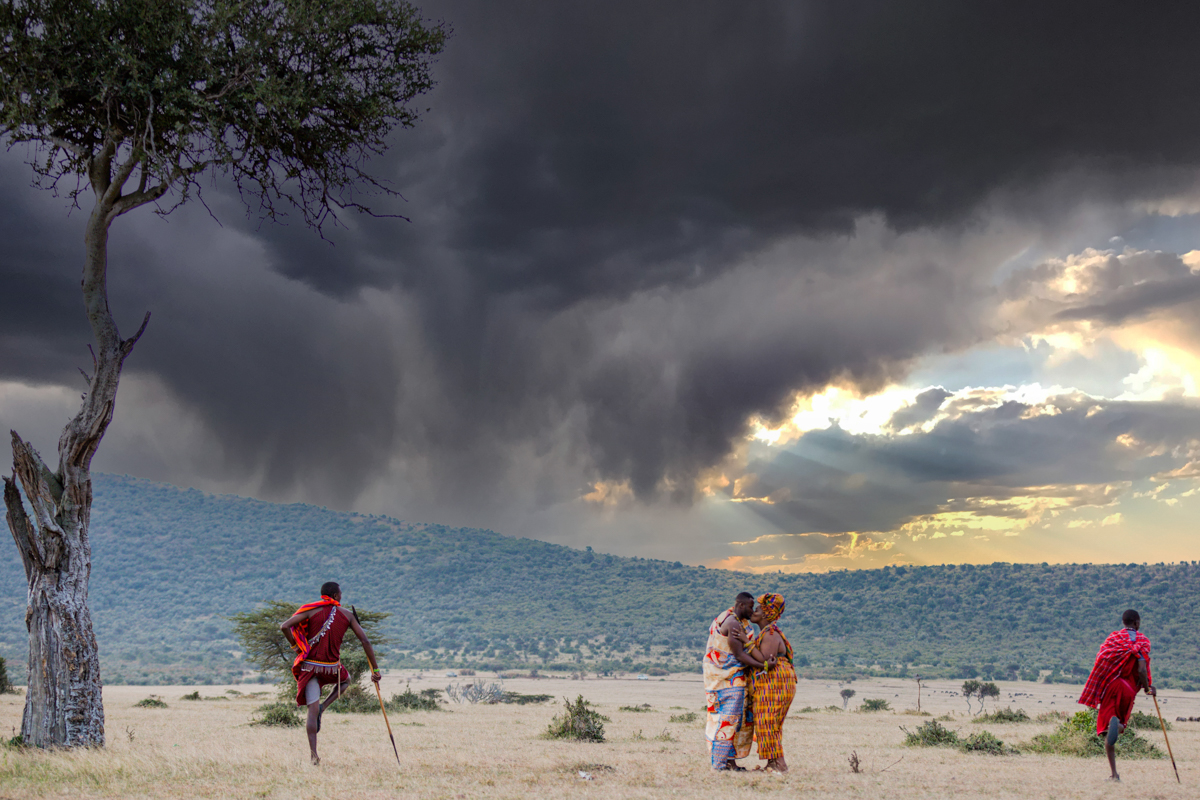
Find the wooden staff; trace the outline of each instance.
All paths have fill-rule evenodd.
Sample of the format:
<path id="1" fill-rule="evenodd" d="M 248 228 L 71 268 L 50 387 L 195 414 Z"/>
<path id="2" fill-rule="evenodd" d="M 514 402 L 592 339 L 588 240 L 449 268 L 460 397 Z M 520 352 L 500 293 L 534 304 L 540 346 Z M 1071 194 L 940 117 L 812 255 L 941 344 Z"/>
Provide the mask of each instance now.
<path id="1" fill-rule="evenodd" d="M 1177 768 L 1166 731 L 1165 722 L 1162 716 L 1157 699 L 1156 694 L 1151 696 L 1154 701 L 1162 729 L 1163 735 L 1177 780 L 1177 782 L 1181 783 Z"/>
<path id="2" fill-rule="evenodd" d="M 378 699 L 392 745 L 397 762 L 399 768 L 402 766 L 398 755 L 398 751 L 386 712 L 386 708 L 382 699 L 381 691 L 378 682 L 372 681 L 376 690 Z M 361 628 L 361 623 L 358 619 L 355 607 L 352 604 L 351 609 Z M 368 659 L 373 673 L 378 671 L 376 665 Z"/>

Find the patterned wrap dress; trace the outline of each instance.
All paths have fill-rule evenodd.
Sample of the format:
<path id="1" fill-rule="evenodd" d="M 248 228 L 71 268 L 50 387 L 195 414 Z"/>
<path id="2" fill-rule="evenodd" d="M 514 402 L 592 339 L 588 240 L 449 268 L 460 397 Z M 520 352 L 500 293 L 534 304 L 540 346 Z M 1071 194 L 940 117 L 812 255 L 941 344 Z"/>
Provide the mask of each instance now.
<path id="1" fill-rule="evenodd" d="M 779 655 L 775 665 L 764 672 L 759 672 L 752 677 L 753 704 L 755 715 L 754 738 L 757 744 L 758 758 L 766 760 L 782 758 L 782 727 L 796 691 L 797 678 L 793 663 L 793 648 L 775 622 L 765 626 L 754 640 L 750 648 L 761 650 L 764 637 L 770 631 L 781 637 L 786 651 Z"/>
<path id="2" fill-rule="evenodd" d="M 710 626 L 708 642 L 703 664 L 703 671 L 706 695 L 707 720 L 705 733 L 712 767 L 716 769 L 726 769 L 728 760 L 748 756 L 753 737 L 754 713 L 747 696 L 747 669 L 733 654 L 728 638 L 720 633 L 720 627 L 733 612 L 732 608 L 719 615 Z M 742 630 L 749 633 L 747 624 L 739 620 Z"/>

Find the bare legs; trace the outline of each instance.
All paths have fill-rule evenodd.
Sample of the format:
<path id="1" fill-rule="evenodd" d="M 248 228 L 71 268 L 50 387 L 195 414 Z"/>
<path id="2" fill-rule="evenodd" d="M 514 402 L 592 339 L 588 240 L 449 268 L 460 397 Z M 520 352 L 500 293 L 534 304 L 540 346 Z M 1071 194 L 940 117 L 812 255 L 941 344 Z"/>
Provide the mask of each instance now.
<path id="1" fill-rule="evenodd" d="M 1120 734 L 1124 728 L 1117 716 L 1113 716 L 1110 721 L 1104 747 L 1111 771 L 1111 781 L 1120 781 L 1120 777 L 1117 771 L 1115 759 L 1115 744 Z"/>
<path id="2" fill-rule="evenodd" d="M 310 746 L 311 763 L 315 766 L 320 764 L 320 759 L 317 750 L 317 735 L 320 728 L 322 714 L 336 699 L 350 687 L 349 681 L 342 683 L 333 690 L 324 702 L 315 701 L 308 704 L 308 714 L 306 722 L 306 730 Z"/>

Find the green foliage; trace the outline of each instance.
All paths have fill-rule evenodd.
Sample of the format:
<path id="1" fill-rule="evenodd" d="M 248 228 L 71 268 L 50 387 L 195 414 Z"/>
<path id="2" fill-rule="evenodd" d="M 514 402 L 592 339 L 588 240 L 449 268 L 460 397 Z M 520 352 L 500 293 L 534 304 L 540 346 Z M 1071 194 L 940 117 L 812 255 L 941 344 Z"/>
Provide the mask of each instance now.
<path id="1" fill-rule="evenodd" d="M 305 725 L 298 712 L 298 707 L 293 704 L 278 702 L 263 705 L 256 709 L 257 717 L 251 721 L 251 725 L 278 727 L 300 727 Z"/>
<path id="2" fill-rule="evenodd" d="M 966 752 L 993 755 L 1005 755 L 1018 752 L 1015 748 L 1007 746 L 990 732 L 986 731 L 981 731 L 971 734 L 961 741 L 960 748 Z"/>
<path id="3" fill-rule="evenodd" d="M 905 745 L 910 746 L 935 747 L 957 747 L 960 741 L 958 734 L 954 731 L 945 727 L 937 719 L 931 719 L 920 726 L 913 732 L 901 726 L 901 730 L 906 734 Z"/>
<path id="4" fill-rule="evenodd" d="M 843 701 L 843 709 L 845 709 L 848 704 L 849 700 L 856 694 L 855 690 L 846 688 L 848 689 L 842 689 L 839 694 Z"/>
<path id="5" fill-rule="evenodd" d="M 0 739 L 0 745 L 8 748 L 21 749 L 27 747 L 22 735 L 17 734 L 7 739 Z"/>
<path id="6" fill-rule="evenodd" d="M 388 704 L 389 708 L 394 708 L 398 710 L 412 710 L 435 711 L 440 710 L 439 702 L 441 690 L 431 688 L 425 689 L 419 693 L 415 693 L 407 685 L 404 694 L 393 695 Z"/>
<path id="7" fill-rule="evenodd" d="M 15 693 L 15 689 L 9 678 L 5 659 L 0 656 L 0 694 Z"/>
<path id="8" fill-rule="evenodd" d="M 1128 725 L 1131 728 L 1139 730 L 1146 730 L 1161 731 L 1164 725 L 1167 731 L 1172 729 L 1171 723 L 1163 720 L 1161 726 L 1159 717 L 1156 715 L 1152 715 L 1139 711 L 1134 711 L 1131 716 Z"/>
<path id="9" fill-rule="evenodd" d="M 316 227 L 339 208 L 358 208 L 348 193 L 357 183 L 394 193 L 361 171 L 365 158 L 383 151 L 390 130 L 413 125 L 418 115 L 409 102 L 432 88 L 431 61 L 442 49 L 448 32 L 441 26 L 423 23 L 416 8 L 400 0 L 260 0 L 2 0 L 0 10 L 0 128 L 11 142 L 30 142 L 44 155 L 30 159 L 36 173 L 52 185 L 65 176 L 87 176 L 95 161 L 117 158 L 145 176 L 134 198 L 174 184 L 186 194 L 198 187 L 201 173 L 210 168 L 225 174 L 272 219 L 280 202 L 298 209 Z"/>
<path id="10" fill-rule="evenodd" d="M 524 705 L 529 704 L 539 704 L 548 702 L 553 699 L 553 695 L 545 694 L 523 694 L 515 692 L 505 692 L 501 702 L 508 704 Z"/>
<path id="11" fill-rule="evenodd" d="M 631 706 L 620 706 L 618 711 L 640 713 L 652 712 L 652 707 L 648 704 L 641 704 L 643 705 Z"/>
<path id="12" fill-rule="evenodd" d="M 1061 723 L 1058 728 L 1050 733 L 1036 735 L 1022 750 L 1034 753 L 1088 757 L 1104 756 L 1103 739 L 1096 733 L 1097 712 L 1094 708 L 1076 713 Z M 1126 759 L 1165 758 L 1165 754 L 1153 744 L 1139 735 L 1129 726 L 1118 738 L 1115 746 L 1117 757 Z"/>
<path id="13" fill-rule="evenodd" d="M 611 720 L 598 712 L 580 695 L 574 703 L 564 697 L 564 709 L 562 713 L 554 717 L 548 727 L 546 737 L 552 739 L 570 739 L 589 742 L 604 742 L 604 730 L 603 723 Z"/>
<path id="14" fill-rule="evenodd" d="M 180 700 L 190 701 L 192 700 L 196 701 L 201 700 L 201 696 L 199 690 L 195 691 L 195 692 L 181 696 Z"/>
<path id="15" fill-rule="evenodd" d="M 135 704 L 135 707 L 142 708 L 166 708 L 168 707 L 167 703 L 157 696 L 152 695 L 141 700 Z"/>
<path id="16" fill-rule="evenodd" d="M 1029 715 L 1022 709 L 1018 709 L 1004 708 L 977 717 L 973 721 L 977 723 L 1019 723 L 1032 721 Z"/>
<path id="17" fill-rule="evenodd" d="M 692 723 L 698 720 L 698 714 L 694 712 L 687 712 L 682 714 L 672 715 L 668 719 L 672 723 Z"/>
<path id="18" fill-rule="evenodd" d="M 880 699 L 864 699 L 858 710 L 862 712 L 874 712 L 891 710 L 890 704 L 886 700 Z"/>

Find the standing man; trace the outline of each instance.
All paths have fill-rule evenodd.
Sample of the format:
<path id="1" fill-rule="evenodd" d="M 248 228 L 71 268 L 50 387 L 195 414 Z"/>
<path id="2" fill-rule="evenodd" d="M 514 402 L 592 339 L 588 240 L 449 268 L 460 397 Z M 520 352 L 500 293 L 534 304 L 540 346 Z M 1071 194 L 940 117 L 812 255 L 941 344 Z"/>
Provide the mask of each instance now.
<path id="1" fill-rule="evenodd" d="M 346 629 L 352 630 L 361 642 L 372 669 L 372 680 L 378 684 L 381 678 L 373 648 L 355 616 L 340 608 L 341 592 L 337 582 L 327 582 L 321 586 L 321 600 L 303 606 L 279 627 L 298 654 L 291 668 L 297 683 L 297 706 L 307 706 L 308 714 L 306 727 L 313 765 L 319 765 L 320 761 L 317 751 L 317 734 L 320 729 L 322 712 L 349 687 L 350 676 L 340 659 L 340 648 Z M 328 684 L 337 684 L 324 703 L 320 702 L 322 688 Z"/>
<path id="2" fill-rule="evenodd" d="M 1125 610 L 1122 616 L 1123 629 L 1110 634 L 1102 645 L 1078 703 L 1098 709 L 1097 735 L 1105 737 L 1105 751 L 1111 768 L 1111 780 L 1120 781 L 1115 762 L 1115 743 L 1129 721 L 1138 689 L 1144 689 L 1149 696 L 1156 696 L 1156 691 L 1151 684 L 1150 663 L 1151 641 L 1140 631 L 1140 614 L 1135 610 Z"/>
<path id="3" fill-rule="evenodd" d="M 712 768 L 719 770 L 730 769 L 744 771 L 734 760 L 748 755 L 753 737 L 753 710 L 747 706 L 747 667 L 762 669 L 764 665 L 744 650 L 744 645 L 751 639 L 747 621 L 753 612 L 754 598 L 748 592 L 737 594 L 734 606 L 716 617 L 710 628 L 706 653 L 703 663 L 707 713 L 706 735 Z"/>

